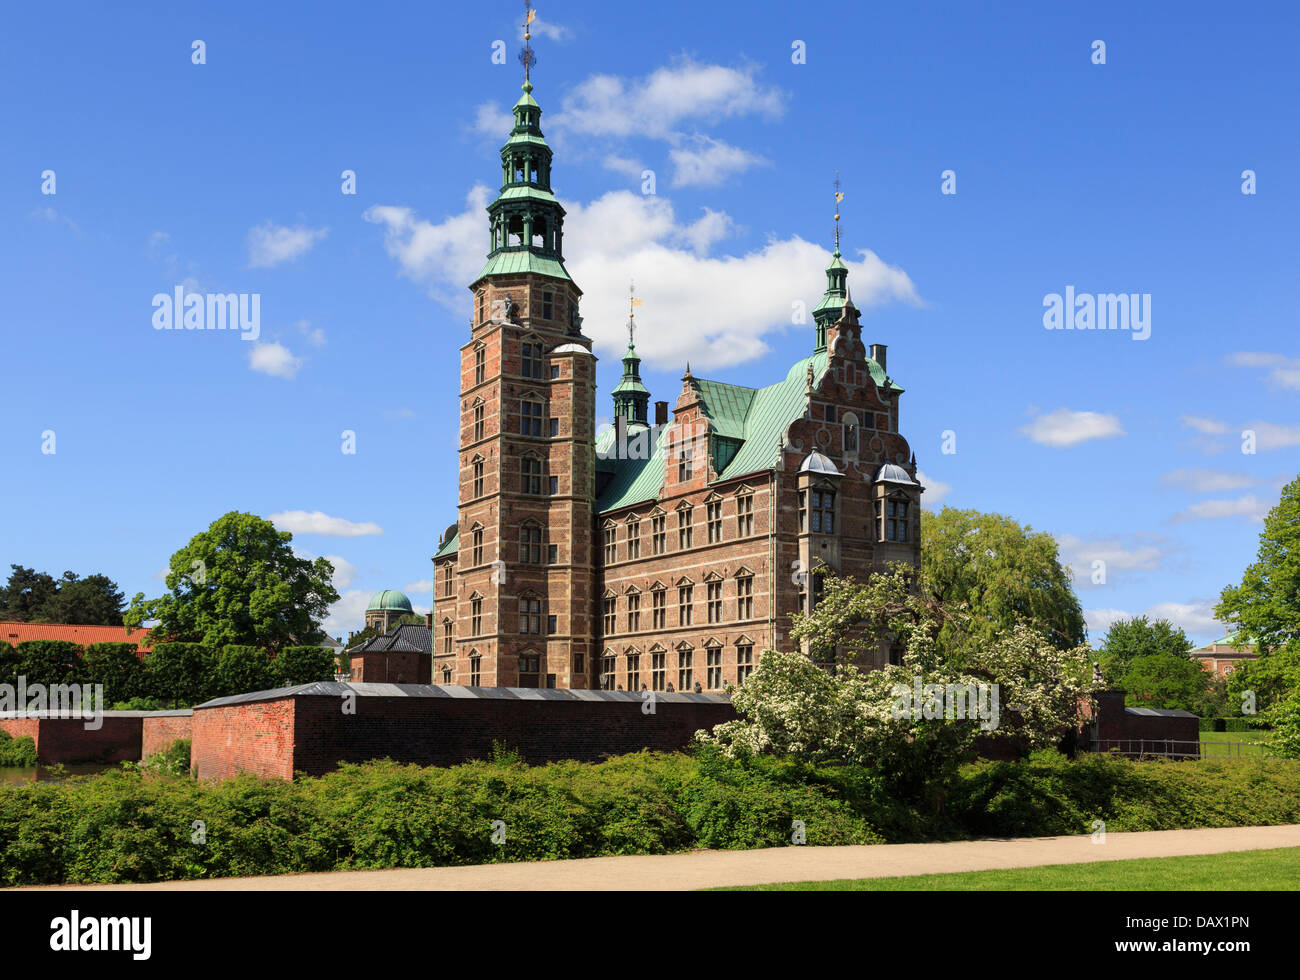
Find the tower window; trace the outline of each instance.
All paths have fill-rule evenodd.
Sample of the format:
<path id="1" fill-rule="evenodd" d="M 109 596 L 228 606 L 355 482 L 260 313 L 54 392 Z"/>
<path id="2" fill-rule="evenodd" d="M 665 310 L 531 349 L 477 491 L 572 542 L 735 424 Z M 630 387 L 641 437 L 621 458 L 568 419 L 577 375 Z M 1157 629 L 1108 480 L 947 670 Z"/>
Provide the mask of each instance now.
<path id="1" fill-rule="evenodd" d="M 607 566 L 617 561 L 617 545 L 616 540 L 617 528 L 613 526 L 605 528 L 603 532 L 604 546 L 604 561 Z"/>
<path id="2" fill-rule="evenodd" d="M 542 437 L 542 422 L 543 406 L 540 401 L 525 398 L 521 403 L 521 434 L 525 436 Z"/>
<path id="3" fill-rule="evenodd" d="M 470 657 L 470 686 L 481 686 L 481 656 L 476 653 L 472 653 Z"/>
<path id="4" fill-rule="evenodd" d="M 887 541 L 907 542 L 908 538 L 908 501 L 888 501 Z"/>
<path id="5" fill-rule="evenodd" d="M 541 527 L 534 525 L 527 525 L 521 528 L 521 536 L 520 559 L 521 563 L 530 564 L 541 564 L 543 555 L 543 532 Z"/>
<path id="6" fill-rule="evenodd" d="M 616 621 L 617 617 L 616 604 L 617 598 L 612 596 L 604 598 L 603 603 L 603 635 L 608 636 L 613 635 L 616 631 Z"/>
<path id="7" fill-rule="evenodd" d="M 532 457 L 522 457 L 521 462 L 521 493 L 537 495 L 542 495 L 542 460 Z"/>
<path id="8" fill-rule="evenodd" d="M 812 498 L 811 530 L 815 533 L 834 534 L 834 503 L 835 495 L 832 491 L 813 490 Z"/>
<path id="9" fill-rule="evenodd" d="M 723 537 L 722 516 L 722 505 L 721 501 L 706 503 L 706 512 L 707 534 L 709 543 L 716 543 L 721 542 Z"/>
<path id="10" fill-rule="evenodd" d="M 691 449 L 688 442 L 683 441 L 678 449 L 678 482 L 689 482 L 693 476 L 693 461 Z"/>
<path id="11" fill-rule="evenodd" d="M 540 599 L 530 598 L 519 599 L 519 632 L 525 634 L 541 634 L 542 604 Z"/>
<path id="12" fill-rule="evenodd" d="M 473 464 L 473 497 L 476 498 L 483 496 L 484 492 L 484 462 L 480 459 L 476 459 Z"/>
<path id="13" fill-rule="evenodd" d="M 522 346 L 522 372 L 524 377 L 539 379 L 543 378 L 543 345 L 539 343 L 525 342 Z"/>
<path id="14" fill-rule="evenodd" d="M 483 564 L 483 530 L 480 528 L 475 528 L 472 533 L 472 556 L 471 554 L 472 565 L 477 567 Z"/>
<path id="15" fill-rule="evenodd" d="M 707 686 L 711 690 L 717 690 L 722 688 L 722 654 L 721 647 L 706 647 Z"/>
<path id="16" fill-rule="evenodd" d="M 678 510 L 679 528 L 679 549 L 685 550 L 692 547 L 693 530 L 692 523 L 692 510 L 689 506 Z"/>
<path id="17" fill-rule="evenodd" d="M 681 585 L 679 589 L 679 626 L 688 626 L 692 624 L 693 618 L 693 585 Z"/>
<path id="18" fill-rule="evenodd" d="M 559 418 L 551 418 L 549 421 L 549 435 L 551 438 L 555 438 L 559 436 Z"/>
<path id="19" fill-rule="evenodd" d="M 737 579 L 737 590 L 738 600 L 737 617 L 743 621 L 753 618 L 753 576 L 744 576 Z"/>
<path id="20" fill-rule="evenodd" d="M 753 495 L 749 493 L 736 497 L 737 509 L 737 532 L 739 537 L 747 537 L 753 533 Z"/>
<path id="21" fill-rule="evenodd" d="M 471 600 L 471 631 L 472 635 L 477 636 L 482 635 L 482 598 L 476 598 Z"/>
<path id="22" fill-rule="evenodd" d="M 542 319 L 549 321 L 553 320 L 554 305 L 552 292 L 543 292 L 542 297 Z"/>
<path id="23" fill-rule="evenodd" d="M 485 377 L 485 349 L 480 347 L 475 352 L 475 385 L 480 385 L 484 383 Z"/>
<path id="24" fill-rule="evenodd" d="M 708 622 L 712 624 L 721 623 L 723 618 L 722 581 L 707 582 L 707 601 L 706 605 Z"/>
<path id="25" fill-rule="evenodd" d="M 530 653 L 521 655 L 519 659 L 519 687 L 534 688 L 538 686 L 540 671 L 540 656 Z"/>
<path id="26" fill-rule="evenodd" d="M 485 410 L 484 406 L 481 402 L 474 407 L 474 420 L 473 437 L 475 442 L 481 441 L 484 437 L 485 429 Z"/>
<path id="27" fill-rule="evenodd" d="M 453 650 L 453 622 L 449 619 L 444 621 L 443 626 L 443 645 L 444 653 L 450 654 Z"/>

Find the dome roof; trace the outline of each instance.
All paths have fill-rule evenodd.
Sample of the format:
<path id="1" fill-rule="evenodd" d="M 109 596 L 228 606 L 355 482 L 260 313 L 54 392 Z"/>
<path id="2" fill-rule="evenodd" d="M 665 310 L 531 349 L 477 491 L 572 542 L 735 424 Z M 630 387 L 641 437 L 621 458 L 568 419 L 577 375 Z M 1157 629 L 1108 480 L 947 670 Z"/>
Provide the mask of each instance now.
<path id="1" fill-rule="evenodd" d="M 885 482 L 909 485 L 920 485 L 907 474 L 905 469 L 897 464 L 885 462 L 879 469 L 875 478 L 875 482 Z"/>
<path id="2" fill-rule="evenodd" d="M 808 472 L 834 476 L 839 476 L 843 475 L 829 458 L 820 452 L 815 450 L 808 454 L 801 464 L 798 473 Z"/>
<path id="3" fill-rule="evenodd" d="M 594 356 L 591 351 L 582 345 L 577 343 L 566 343 L 552 350 L 550 354 L 579 353 Z"/>
<path id="4" fill-rule="evenodd" d="M 413 612 L 410 600 L 402 592 L 395 590 L 384 590 L 372 596 L 366 611 L 383 611 L 387 610 L 396 611 Z"/>

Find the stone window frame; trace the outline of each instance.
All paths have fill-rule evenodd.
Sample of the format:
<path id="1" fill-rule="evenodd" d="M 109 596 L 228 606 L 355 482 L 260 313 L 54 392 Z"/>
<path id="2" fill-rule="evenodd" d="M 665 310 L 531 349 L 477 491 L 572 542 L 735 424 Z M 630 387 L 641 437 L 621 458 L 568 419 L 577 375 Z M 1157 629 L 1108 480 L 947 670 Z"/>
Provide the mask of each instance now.
<path id="1" fill-rule="evenodd" d="M 481 441 L 485 438 L 485 409 L 486 405 L 484 401 L 481 397 L 477 397 L 472 404 L 473 420 L 473 442 L 477 443 Z"/>
<path id="2" fill-rule="evenodd" d="M 715 571 L 710 571 L 704 578 L 706 589 L 706 623 L 711 624 L 721 624 L 724 620 L 724 598 L 723 577 Z"/>
<path id="3" fill-rule="evenodd" d="M 484 527 L 480 522 L 476 522 L 470 527 L 471 549 L 471 567 L 480 567 L 483 563 L 483 551 Z"/>
<path id="4" fill-rule="evenodd" d="M 608 588 L 602 596 L 602 635 L 611 636 L 617 634 L 617 593 Z"/>
<path id="5" fill-rule="evenodd" d="M 603 561 L 606 566 L 617 563 L 617 540 L 618 524 L 610 518 L 602 526 L 602 537 L 603 547 L 602 551 Z"/>
<path id="6" fill-rule="evenodd" d="M 639 514 L 633 513 L 628 516 L 625 522 L 628 553 L 628 560 L 636 560 L 640 558 L 641 547 L 641 518 Z"/>
<path id="7" fill-rule="evenodd" d="M 540 685 L 541 677 L 543 672 L 542 667 L 544 660 L 543 654 L 534 647 L 530 646 L 519 652 L 517 659 L 518 686 L 523 687 L 536 686 Z M 530 677 L 536 682 L 532 685 L 524 683 L 526 677 Z M 536 670 L 525 670 L 525 666 L 536 665 Z M 531 660 L 533 664 L 526 663 L 527 660 Z"/>
<path id="8" fill-rule="evenodd" d="M 532 590 L 526 590 L 518 595 L 518 627 L 517 632 L 522 635 L 535 636 L 543 635 L 543 629 L 546 617 L 546 603 L 542 596 Z"/>
<path id="9" fill-rule="evenodd" d="M 625 664 L 625 675 L 626 691 L 638 691 L 641 685 L 640 676 L 640 664 L 641 654 L 639 649 L 634 646 L 626 647 L 624 652 Z"/>
<path id="10" fill-rule="evenodd" d="M 520 356 L 520 368 L 521 376 L 527 379 L 540 381 L 545 379 L 546 371 L 546 343 L 538 334 L 530 333 L 521 337 Z"/>
<path id="11" fill-rule="evenodd" d="M 755 493 L 751 487 L 743 486 L 735 491 L 734 496 L 736 500 L 737 536 L 741 538 L 748 537 L 753 534 L 753 509 Z"/>
<path id="12" fill-rule="evenodd" d="M 470 672 L 470 686 L 481 686 L 482 656 L 477 650 L 471 650 L 469 654 Z"/>
<path id="13" fill-rule="evenodd" d="M 659 630 L 666 629 L 666 604 L 667 586 L 657 580 L 650 588 L 652 599 L 652 629 Z"/>
<path id="14" fill-rule="evenodd" d="M 706 655 L 706 690 L 721 690 L 723 686 L 723 677 L 722 654 L 723 644 L 715 638 L 711 637 L 703 643 Z"/>
<path id="15" fill-rule="evenodd" d="M 652 545 L 652 555 L 661 555 L 667 553 L 666 536 L 666 523 L 667 513 L 657 506 L 650 512 Z"/>
<path id="16" fill-rule="evenodd" d="M 752 674 L 755 667 L 754 658 L 754 642 L 747 635 L 743 634 L 734 641 L 737 651 L 737 684 L 742 685 L 747 678 Z"/>
<path id="17" fill-rule="evenodd" d="M 713 493 L 705 498 L 707 541 L 710 544 L 723 542 L 723 522 L 722 511 L 724 498 L 719 494 Z"/>
<path id="18" fill-rule="evenodd" d="M 630 585 L 625 591 L 627 605 L 628 633 L 640 632 L 641 599 L 642 591 L 634 585 Z"/>
<path id="19" fill-rule="evenodd" d="M 601 690 L 614 690 L 616 685 L 617 655 L 613 649 L 606 649 L 602 655 L 600 680 Z"/>
<path id="20" fill-rule="evenodd" d="M 542 454 L 530 451 L 519 455 L 520 493 L 530 496 L 546 496 L 547 482 L 547 474 L 546 459 Z"/>
<path id="21" fill-rule="evenodd" d="M 445 617 L 442 621 L 443 633 L 443 654 L 451 654 L 454 650 L 454 621 L 449 617 Z"/>
<path id="22" fill-rule="evenodd" d="M 543 421 L 547 416 L 546 398 L 539 393 L 530 391 L 519 395 L 520 428 L 519 432 L 522 437 L 529 438 L 545 438 Z"/>
<path id="23" fill-rule="evenodd" d="M 649 648 L 650 657 L 651 689 L 655 691 L 666 691 L 666 665 L 667 649 L 657 643 Z"/>
<path id="24" fill-rule="evenodd" d="M 686 641 L 681 641 L 675 648 L 678 655 L 678 685 L 677 690 L 688 694 L 693 687 L 693 660 L 694 648 Z"/>
<path id="25" fill-rule="evenodd" d="M 747 621 L 753 619 L 754 590 L 755 572 L 742 565 L 732 576 L 737 582 L 736 591 L 737 597 L 736 620 L 741 621 Z"/>
<path id="26" fill-rule="evenodd" d="M 679 550 L 690 550 L 693 546 L 693 505 L 684 500 L 675 510 L 678 520 L 678 534 Z"/>
<path id="27" fill-rule="evenodd" d="M 483 596 L 476 590 L 469 598 L 471 610 L 471 636 L 477 637 L 483 635 Z"/>
<path id="28" fill-rule="evenodd" d="M 486 359 L 486 345 L 480 341 L 475 344 L 474 349 L 474 385 L 478 386 L 485 383 Z"/>
<path id="29" fill-rule="evenodd" d="M 528 518 L 521 522 L 519 527 L 520 547 L 520 563 L 530 565 L 546 565 L 549 554 L 547 528 L 543 523 L 533 518 Z"/>
<path id="30" fill-rule="evenodd" d="M 678 593 L 679 627 L 693 626 L 694 582 L 687 577 L 683 577 L 675 583 Z"/>
<path id="31" fill-rule="evenodd" d="M 471 461 L 472 471 L 472 492 L 471 499 L 477 499 L 484 496 L 485 478 L 485 469 L 486 459 L 480 454 L 476 454 Z"/>

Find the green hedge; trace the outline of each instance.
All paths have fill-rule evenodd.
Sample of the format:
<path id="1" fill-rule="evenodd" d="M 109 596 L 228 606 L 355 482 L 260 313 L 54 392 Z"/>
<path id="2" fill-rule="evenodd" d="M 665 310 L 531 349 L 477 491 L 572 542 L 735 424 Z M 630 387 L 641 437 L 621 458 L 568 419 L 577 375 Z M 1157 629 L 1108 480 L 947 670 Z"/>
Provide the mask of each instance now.
<path id="1" fill-rule="evenodd" d="M 1203 732 L 1253 732 L 1270 727 L 1258 717 L 1199 718 L 1199 730 Z"/>
<path id="2" fill-rule="evenodd" d="M 682 851 L 694 848 L 745 848 L 789 845 L 798 820 L 810 845 L 1088 833 L 1098 818 L 1112 831 L 1300 823 L 1300 763 L 1272 760 L 1231 762 L 1136 762 L 1099 755 L 1072 761 L 1051 752 L 1020 762 L 981 763 L 963 768 L 954 783 L 915 805 L 892 798 L 862 770 L 766 760 L 729 762 L 712 754 L 637 753 L 594 764 L 567 762 L 533 768 L 499 757 L 442 769 L 375 761 L 292 783 L 244 776 L 212 785 L 165 773 L 181 767 L 181 747 L 174 746 L 169 761 L 64 781 L 0 785 L 0 884 L 123 882 L 363 868 L 418 867 Z M 503 821 L 505 841 L 492 842 L 493 821 Z"/>
<path id="3" fill-rule="evenodd" d="M 0 766 L 7 767 L 33 767 L 37 765 L 37 758 L 35 742 L 31 736 L 22 736 L 15 738 L 0 728 Z"/>

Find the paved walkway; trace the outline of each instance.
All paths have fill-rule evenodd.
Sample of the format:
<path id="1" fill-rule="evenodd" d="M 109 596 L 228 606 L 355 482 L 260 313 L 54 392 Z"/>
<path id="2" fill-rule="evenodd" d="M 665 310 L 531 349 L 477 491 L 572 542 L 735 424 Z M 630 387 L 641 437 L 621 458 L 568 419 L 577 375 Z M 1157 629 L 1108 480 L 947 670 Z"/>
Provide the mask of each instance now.
<path id="1" fill-rule="evenodd" d="M 1126 859 L 1206 854 L 1244 850 L 1300 846 L 1300 824 L 1268 827 L 1189 830 L 1108 834 L 1103 845 L 1086 836 L 917 844 L 818 847 L 796 846 L 744 851 L 706 851 L 673 855 L 631 856 L 442 868 L 357 871 L 112 886 L 64 886 L 74 888 L 176 890 L 684 890 L 783 882 L 914 875 Z"/>

